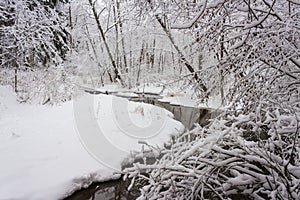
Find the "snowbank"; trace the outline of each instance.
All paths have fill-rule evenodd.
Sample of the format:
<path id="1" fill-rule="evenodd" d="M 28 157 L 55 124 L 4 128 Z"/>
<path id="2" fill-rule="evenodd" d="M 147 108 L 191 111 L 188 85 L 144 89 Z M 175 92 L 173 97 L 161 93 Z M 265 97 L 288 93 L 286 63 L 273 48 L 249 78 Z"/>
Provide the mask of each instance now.
<path id="1" fill-rule="evenodd" d="M 59 106 L 49 106 L 18 104 L 15 99 L 13 92 L 8 87 L 0 87 L 0 158 L 1 162 L 0 169 L 0 199 L 59 199 L 80 188 L 88 186 L 93 181 L 102 181 L 119 177 L 113 173 L 122 168 L 120 163 L 129 155 L 131 150 L 140 150 L 141 146 L 136 143 L 141 140 L 160 145 L 169 139 L 170 134 L 176 134 L 183 131 L 182 124 L 172 119 L 172 114 L 164 110 L 145 104 L 130 102 L 121 98 L 104 95 L 93 96 L 86 94 L 82 97 L 78 97 L 79 101 L 84 97 L 93 98 L 93 105 L 85 105 L 90 111 L 91 115 L 106 140 L 102 141 L 96 141 L 97 151 L 102 151 L 102 155 L 106 155 L 106 159 L 112 159 L 115 165 L 111 165 L 110 160 L 103 160 L 83 139 L 90 129 L 89 125 L 79 121 L 78 116 L 85 117 L 78 107 L 77 100 L 65 103 Z M 113 155 L 106 148 L 108 143 L 123 153 Z M 138 135 L 151 128 L 155 131 L 154 135 Z M 86 131 L 82 131 L 82 127 L 86 127 Z M 155 123 L 161 127 L 155 127 Z M 159 120 L 164 123 L 158 124 Z M 132 136 L 129 131 L 133 130 Z"/>
<path id="2" fill-rule="evenodd" d="M 192 94 L 174 93 L 174 95 L 170 96 L 167 94 L 163 95 L 163 98 L 158 100 L 161 102 L 170 103 L 171 105 L 175 105 L 187 107 L 201 108 L 218 109 L 223 109 L 221 98 L 217 96 L 213 97 L 210 97 L 207 102 L 208 103 L 199 103 L 199 101 L 194 98 L 192 98 Z"/>

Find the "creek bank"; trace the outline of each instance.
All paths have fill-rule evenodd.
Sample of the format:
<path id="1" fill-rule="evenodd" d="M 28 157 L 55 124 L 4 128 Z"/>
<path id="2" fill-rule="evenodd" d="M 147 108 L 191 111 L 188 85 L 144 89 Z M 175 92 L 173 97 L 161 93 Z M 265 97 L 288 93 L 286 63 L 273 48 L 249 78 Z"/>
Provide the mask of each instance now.
<path id="1" fill-rule="evenodd" d="M 164 108 L 174 114 L 174 119 L 180 121 L 186 128 L 188 130 L 192 129 L 196 123 L 202 125 L 206 125 L 209 121 L 211 119 L 215 118 L 221 112 L 215 109 L 207 108 L 202 108 L 192 107 L 180 105 L 174 105 L 168 102 L 161 101 L 162 96 L 155 94 L 139 94 L 133 95 L 130 93 L 126 93 L 95 91 L 86 91 L 86 92 L 97 95 L 98 94 L 107 94 L 114 95 L 120 97 L 126 98 L 131 101 L 137 102 L 141 102 L 151 104 L 159 107 Z M 125 180 L 121 177 L 120 179 L 97 183 L 93 183 L 87 188 L 79 190 L 74 193 L 70 196 L 64 199 L 67 200 L 80 200 L 84 199 L 99 200 L 127 199 L 129 200 L 136 199 L 140 194 L 139 189 L 143 186 L 141 183 L 136 184 L 128 191 L 127 189 L 130 185 L 130 180 Z M 143 162 L 145 158 L 137 158 L 131 163 L 125 163 L 122 167 L 122 169 L 132 166 L 133 163 Z M 146 157 L 147 163 L 154 163 L 160 157 Z"/>

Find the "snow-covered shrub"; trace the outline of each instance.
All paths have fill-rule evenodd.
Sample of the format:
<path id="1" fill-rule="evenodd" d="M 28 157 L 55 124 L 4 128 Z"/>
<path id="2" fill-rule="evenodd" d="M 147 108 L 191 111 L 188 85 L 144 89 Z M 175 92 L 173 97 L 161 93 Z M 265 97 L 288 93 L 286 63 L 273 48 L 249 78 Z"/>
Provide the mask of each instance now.
<path id="1" fill-rule="evenodd" d="M 19 98 L 20 102 L 28 101 L 33 96 L 45 89 L 57 85 L 62 81 L 57 79 L 56 75 L 52 74 L 51 67 L 60 65 L 66 59 L 66 55 L 69 50 L 69 32 L 67 29 L 69 20 L 67 12 L 68 4 L 66 0 L 51 1 L 29 0 L 4 0 L 0 2 L 0 39 L 1 43 L 0 48 L 0 85 L 12 85 Z M 54 89 L 58 91 L 66 90 L 61 87 Z M 46 91 L 52 95 L 55 91 Z M 58 74 L 61 72 L 54 72 Z"/>
<path id="2" fill-rule="evenodd" d="M 62 1 L 19 0 L 20 1 L 10 0 L 4 0 L 0 2 L 0 38 L 1 42 L 0 51 L 0 68 L 10 68 L 19 70 L 36 68 L 39 67 L 47 67 L 54 63 L 56 64 L 65 59 L 66 54 L 69 49 L 68 44 L 69 34 L 67 28 L 66 2 Z"/>
<path id="3" fill-rule="evenodd" d="M 246 115 L 240 114 L 237 116 L 228 114 L 221 119 L 216 120 L 208 127 L 199 127 L 180 136 L 174 142 L 169 148 L 162 150 L 163 154 L 162 158 L 152 165 L 136 164 L 131 168 L 129 168 L 124 171 L 127 176 L 138 182 L 147 182 L 141 190 L 141 195 L 139 199 L 300 199 L 300 163 L 299 118 L 300 110 L 280 107 L 276 106 L 264 109 L 262 104 L 257 110 Z"/>
<path id="4" fill-rule="evenodd" d="M 299 127 L 300 103 L 299 88 L 299 46 L 300 36 L 298 27 L 299 21 L 299 3 L 292 1 L 267 1 L 263 0 L 249 1 L 236 0 L 216 1 L 212 0 L 195 2 L 181 1 L 176 4 L 172 2 L 161 4 L 160 1 L 148 0 L 142 2 L 141 10 L 148 12 L 145 5 L 155 11 L 160 10 L 162 14 L 168 17 L 171 29 L 185 30 L 195 34 L 196 41 L 215 55 L 216 65 L 207 75 L 203 69 L 196 72 L 201 77 L 209 77 L 209 82 L 204 79 L 204 84 L 209 87 L 207 91 L 210 95 L 220 89 L 221 96 L 225 97 L 230 107 L 223 116 L 216 120 L 206 127 L 200 127 L 184 134 L 175 140 L 170 147 L 162 150 L 162 158 L 153 165 L 137 164 L 132 168 L 124 170 L 125 174 L 134 180 L 148 181 L 142 190 L 141 199 L 300 199 L 300 156 Z M 215 82 L 216 76 L 220 77 L 220 81 Z M 220 82 L 220 87 L 216 84 Z"/>
<path id="5" fill-rule="evenodd" d="M 32 93 L 35 98 L 39 100 L 39 103 L 46 104 L 53 104 L 67 101 L 71 100 L 73 95 L 76 91 L 77 89 L 76 85 L 73 84 L 72 77 L 69 73 L 68 76 L 65 70 L 61 69 L 57 69 L 53 70 L 48 70 L 38 82 L 33 84 L 37 84 L 38 83 L 38 85 L 36 85 L 37 90 L 33 91 Z"/>
<path id="6" fill-rule="evenodd" d="M 21 103 L 28 103 L 33 102 L 41 104 L 54 104 L 64 102 L 70 100 L 77 89 L 76 85 L 74 83 L 75 76 L 67 69 L 56 67 L 55 68 L 41 69 L 30 70 L 24 71 L 20 70 L 18 73 L 18 90 L 16 94 L 17 100 Z M 0 77 L 5 77 L 0 80 L 0 85 L 10 85 L 13 89 L 14 85 L 14 72 L 10 70 L 0 71 Z"/>

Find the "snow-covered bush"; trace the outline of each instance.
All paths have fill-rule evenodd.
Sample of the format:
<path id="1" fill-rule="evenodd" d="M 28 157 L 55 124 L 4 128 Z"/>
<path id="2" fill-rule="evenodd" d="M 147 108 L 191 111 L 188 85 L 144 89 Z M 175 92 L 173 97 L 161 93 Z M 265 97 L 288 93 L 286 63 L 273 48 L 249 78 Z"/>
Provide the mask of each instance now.
<path id="1" fill-rule="evenodd" d="M 66 69 L 62 66 L 55 67 L 44 69 L 38 69 L 27 71 L 20 70 L 18 73 L 18 91 L 16 94 L 17 100 L 21 103 L 33 103 L 33 102 L 41 104 L 54 104 L 64 102 L 70 100 L 77 89 L 77 86 L 73 83 L 76 82 L 76 77 L 72 74 L 70 69 Z M 14 71 L 8 70 L 0 70 L 0 77 L 6 77 L 0 80 L 0 85 L 9 85 L 13 88 L 14 87 L 13 82 L 15 76 Z"/>
<path id="2" fill-rule="evenodd" d="M 298 119 L 300 110 L 275 106 L 266 108 L 262 104 L 255 112 L 245 115 L 241 114 L 237 116 L 228 114 L 221 119 L 216 120 L 209 126 L 204 128 L 199 127 L 182 135 L 176 139 L 170 147 L 162 150 L 163 154 L 162 158 L 152 165 L 136 164 L 131 168 L 129 168 L 124 171 L 127 176 L 138 182 L 142 182 L 146 185 L 141 190 L 141 195 L 139 199 L 300 199 L 300 149 L 299 126 L 300 124 Z"/>
<path id="3" fill-rule="evenodd" d="M 184 134 L 175 140 L 170 147 L 162 150 L 162 158 L 152 165 L 137 164 L 123 172 L 133 180 L 145 183 L 140 199 L 292 199 L 300 199 L 300 161 L 299 120 L 300 114 L 299 67 L 299 46 L 300 36 L 298 27 L 299 21 L 299 3 L 292 1 L 269 1 L 261 0 L 251 1 L 233 0 L 183 1 L 161 3 L 155 0 L 143 1 L 144 7 L 151 8 L 155 7 L 153 15 L 168 17 L 170 30 L 177 29 L 195 34 L 196 41 L 215 55 L 215 64 L 209 73 L 204 74 L 202 69 L 198 73 L 199 77 L 210 77 L 209 81 L 202 79 L 205 85 L 209 87 L 208 93 L 218 90 L 218 85 L 211 84 L 217 73 L 220 78 L 221 86 L 228 88 L 227 102 L 230 106 L 225 113 L 206 127 L 200 127 Z M 141 6 L 141 10 L 147 11 Z"/>
<path id="4" fill-rule="evenodd" d="M 0 84 L 7 85 L 12 85 L 15 91 L 21 97 L 20 101 L 25 101 L 29 99 L 32 94 L 40 92 L 40 88 L 46 89 L 45 85 L 49 86 L 50 81 L 57 80 L 53 75 L 49 75 L 51 68 L 59 66 L 65 59 L 66 55 L 69 50 L 69 33 L 67 29 L 68 22 L 66 11 L 67 1 L 63 0 L 56 1 L 48 0 L 21 0 L 17 1 L 13 0 L 4 0 L 0 2 L 0 39 L 1 43 L 0 48 Z M 41 81 L 34 82 L 41 79 L 48 84 L 41 84 Z M 48 92 L 53 94 L 53 91 Z M 39 85 L 34 85 L 38 83 Z"/>
<path id="5" fill-rule="evenodd" d="M 1 55 L 0 60 L 0 67 L 3 68 L 31 69 L 37 67 L 45 67 L 50 65 L 59 63 L 64 59 L 66 54 L 69 49 L 68 44 L 69 37 L 67 27 L 68 20 L 65 11 L 64 0 L 56 1 L 24 0 L 15 1 L 13 0 L 5 0 L 0 2 L 0 14 L 1 18 L 0 23 L 0 38 L 1 42 L 0 51 Z"/>
<path id="6" fill-rule="evenodd" d="M 54 104 L 71 100 L 73 96 L 77 89 L 77 87 L 73 82 L 73 76 L 69 74 L 63 69 L 59 69 L 55 68 L 57 69 L 50 69 L 38 80 L 32 83 L 32 84 L 36 86 L 36 89 L 29 93 L 37 99 L 39 100 L 39 103 L 46 104 Z"/>

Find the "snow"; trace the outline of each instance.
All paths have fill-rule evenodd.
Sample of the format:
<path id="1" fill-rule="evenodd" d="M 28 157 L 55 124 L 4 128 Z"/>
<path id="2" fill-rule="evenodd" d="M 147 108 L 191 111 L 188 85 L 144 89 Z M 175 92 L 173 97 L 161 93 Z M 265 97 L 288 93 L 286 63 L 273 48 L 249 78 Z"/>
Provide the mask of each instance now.
<path id="1" fill-rule="evenodd" d="M 197 107 L 197 101 L 192 99 L 188 96 L 182 96 L 168 97 L 166 96 L 161 99 L 158 100 L 161 102 L 167 102 L 171 104 L 172 105 L 178 105 L 188 107 Z"/>
<path id="2" fill-rule="evenodd" d="M 137 93 L 154 94 L 158 95 L 162 93 L 164 89 L 164 87 L 160 84 L 144 84 L 134 89 L 134 92 Z"/>
<path id="3" fill-rule="evenodd" d="M 99 92 L 104 94 L 107 92 L 112 93 L 116 96 L 127 98 L 131 98 L 140 97 L 141 94 L 149 95 L 155 95 L 158 97 L 158 101 L 166 103 L 171 103 L 169 104 L 173 105 L 196 108 L 222 109 L 223 109 L 222 102 L 220 96 L 212 96 L 209 98 L 207 103 L 199 103 L 198 99 L 194 97 L 194 93 L 192 90 L 188 89 L 183 92 L 180 88 L 171 88 L 167 87 L 167 88 L 162 85 L 158 83 L 147 83 L 135 88 L 130 89 L 126 89 L 119 86 L 115 84 L 108 84 L 102 87 L 97 88 L 81 87 L 84 89 L 92 91 Z"/>
<path id="4" fill-rule="evenodd" d="M 132 98 L 139 97 L 139 95 L 132 92 L 118 92 L 114 95 L 121 97 L 128 98 Z"/>
<path id="5" fill-rule="evenodd" d="M 120 177 L 114 173 L 121 169 L 121 162 L 130 155 L 130 151 L 136 151 L 142 148 L 137 142 L 141 140 L 151 144 L 162 145 L 164 141 L 169 140 L 171 134 L 177 134 L 183 131 L 183 125 L 179 122 L 172 119 L 172 114 L 160 108 L 148 104 L 129 102 L 124 99 L 107 95 L 92 95 L 86 94 L 78 96 L 75 100 L 55 106 L 49 106 L 20 104 L 16 102 L 13 92 L 7 87 L 0 87 L 0 158 L 1 162 L 0 169 L 0 199 L 60 199 L 80 188 L 86 187 L 94 181 L 104 181 Z M 88 136 L 94 131 L 90 125 L 97 124 L 102 134 L 98 134 L 106 140 L 93 141 L 97 149 L 90 145 Z M 92 104 L 84 104 L 86 99 L 93 99 Z M 89 110 L 90 115 L 84 114 L 84 109 Z M 115 149 L 106 149 L 109 145 Z"/>
<path id="6" fill-rule="evenodd" d="M 171 104 L 172 105 L 177 105 L 187 107 L 202 108 L 219 109 L 223 109 L 222 103 L 220 97 L 213 97 L 209 98 L 207 103 L 199 103 L 196 99 L 192 98 L 192 96 L 188 94 L 176 94 L 173 96 L 163 96 L 163 98 L 158 100 L 161 102 L 167 102 Z"/>
<path id="7" fill-rule="evenodd" d="M 80 85 L 81 88 L 87 90 L 93 91 L 105 94 L 106 93 L 113 93 L 120 96 L 127 97 L 137 97 L 139 93 L 140 94 L 150 94 L 157 95 L 161 94 L 164 89 L 164 87 L 160 84 L 156 83 L 158 84 L 144 84 L 139 86 L 135 88 L 129 89 L 124 88 L 121 86 L 117 84 L 105 84 L 104 86 L 96 88 L 92 88 L 89 86 Z"/>
<path id="8" fill-rule="evenodd" d="M 107 84 L 101 87 L 95 88 L 92 87 L 88 85 L 80 84 L 82 85 L 78 85 L 80 88 L 84 90 L 97 92 L 105 94 L 107 93 L 111 93 L 124 92 L 127 90 L 125 89 L 120 86 L 116 84 Z"/>

